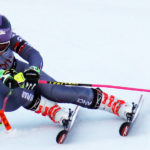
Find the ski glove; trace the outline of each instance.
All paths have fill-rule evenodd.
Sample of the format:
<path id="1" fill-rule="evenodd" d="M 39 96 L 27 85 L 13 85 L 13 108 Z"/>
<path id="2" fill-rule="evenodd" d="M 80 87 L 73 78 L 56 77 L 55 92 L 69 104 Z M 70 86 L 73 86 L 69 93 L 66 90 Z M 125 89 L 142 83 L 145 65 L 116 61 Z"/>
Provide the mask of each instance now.
<path id="1" fill-rule="evenodd" d="M 40 69 L 39 68 L 35 66 L 31 66 L 30 68 L 24 71 L 25 82 L 24 87 L 29 90 L 31 90 L 32 88 L 32 90 L 37 86 L 39 78 L 40 78 Z"/>
<path id="2" fill-rule="evenodd" d="M 2 70 L 1 68 L 0 73 L 0 78 L 3 82 L 3 84 L 7 86 L 7 87 L 11 89 L 18 88 L 19 86 L 18 82 L 15 80 L 14 81 L 14 77 L 17 73 L 14 69 L 6 70 Z"/>

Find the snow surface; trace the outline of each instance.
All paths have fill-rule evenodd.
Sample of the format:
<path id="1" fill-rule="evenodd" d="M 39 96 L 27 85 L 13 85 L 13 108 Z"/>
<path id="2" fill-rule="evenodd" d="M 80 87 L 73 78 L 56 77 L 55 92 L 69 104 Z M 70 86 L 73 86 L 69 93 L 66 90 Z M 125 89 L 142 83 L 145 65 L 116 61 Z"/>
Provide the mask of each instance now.
<path id="1" fill-rule="evenodd" d="M 14 31 L 19 34 L 38 50 L 39 50 L 44 59 L 44 70 L 58 81 L 89 83 L 117 85 L 150 89 L 150 61 L 149 57 L 150 53 L 150 4 L 149 0 L 63 0 L 1 0 L 0 5 L 0 13 L 5 15 L 10 19 Z M 61 145 L 56 144 L 55 139 L 56 135 L 61 127 L 52 123 L 48 117 L 43 117 L 34 113 L 21 108 L 17 111 L 6 114 L 13 128 L 12 132 L 6 133 L 4 127 L 0 127 L 0 150 L 31 150 L 59 150 L 119 150 L 129 150 L 133 149 L 140 150 L 147 150 L 150 146 L 150 93 L 143 93 L 145 101 L 142 110 L 136 123 L 129 136 L 125 138 L 120 136 L 118 130 L 122 120 L 115 116 L 104 111 L 80 109 L 77 121 L 65 144 Z M 141 92 L 136 92 L 119 90 L 103 89 L 105 91 L 125 100 L 130 102 L 138 100 Z"/>

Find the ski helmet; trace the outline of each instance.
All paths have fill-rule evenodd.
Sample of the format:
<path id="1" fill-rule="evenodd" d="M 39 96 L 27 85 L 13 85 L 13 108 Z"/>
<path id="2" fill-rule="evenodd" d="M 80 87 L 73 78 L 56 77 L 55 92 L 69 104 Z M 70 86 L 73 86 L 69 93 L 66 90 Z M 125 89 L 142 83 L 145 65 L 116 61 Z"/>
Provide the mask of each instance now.
<path id="1" fill-rule="evenodd" d="M 11 25 L 7 18 L 5 16 L 1 15 L 0 16 L 0 51 L 6 50 L 8 48 L 10 41 L 10 40 L 12 33 Z"/>

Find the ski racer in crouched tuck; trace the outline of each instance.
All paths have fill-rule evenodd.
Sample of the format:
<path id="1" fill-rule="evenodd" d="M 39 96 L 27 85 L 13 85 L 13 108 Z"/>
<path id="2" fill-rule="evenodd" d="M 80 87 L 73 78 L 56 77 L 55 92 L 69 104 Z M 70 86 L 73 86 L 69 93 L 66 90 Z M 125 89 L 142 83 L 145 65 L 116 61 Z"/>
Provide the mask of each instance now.
<path id="1" fill-rule="evenodd" d="M 127 119 L 127 114 L 130 114 L 132 111 L 132 105 L 128 104 L 123 100 L 117 99 L 115 96 L 107 94 L 99 89 L 88 88 L 82 87 L 68 86 L 64 86 L 45 84 L 38 84 L 38 80 L 44 80 L 55 81 L 53 78 L 42 71 L 42 58 L 38 51 L 32 47 L 23 39 L 18 35 L 12 32 L 11 24 L 5 16 L 0 15 L 0 80 L 0 107 L 2 108 L 4 99 L 9 93 L 10 89 L 13 89 L 13 93 L 9 97 L 5 110 L 5 111 L 9 112 L 17 110 L 21 106 L 28 110 L 41 114 L 44 116 L 48 116 L 53 122 L 63 125 L 63 120 L 68 120 L 69 113 L 69 109 L 61 108 L 57 103 L 70 103 L 91 109 L 98 109 L 107 111 L 112 113 L 124 119 Z M 21 57 L 29 63 L 23 62 L 15 58 L 14 53 L 16 53 Z M 22 73 L 24 80 L 20 82 L 20 81 L 16 80 L 16 76 L 20 73 Z M 41 96 L 44 97 L 46 98 L 41 98 Z"/>

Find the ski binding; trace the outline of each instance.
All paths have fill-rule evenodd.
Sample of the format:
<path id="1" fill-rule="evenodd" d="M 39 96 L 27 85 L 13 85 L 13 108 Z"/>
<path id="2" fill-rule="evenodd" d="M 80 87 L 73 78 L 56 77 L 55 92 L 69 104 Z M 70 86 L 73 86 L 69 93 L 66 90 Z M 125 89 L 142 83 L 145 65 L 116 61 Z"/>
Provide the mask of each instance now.
<path id="1" fill-rule="evenodd" d="M 125 121 L 125 122 L 121 124 L 119 131 L 120 135 L 123 136 L 127 136 L 130 130 L 138 116 L 142 106 L 144 100 L 143 99 L 143 95 L 141 95 L 139 100 L 138 103 L 139 104 L 132 103 L 133 107 L 132 109 L 132 113 L 131 114 L 127 114 L 127 121 Z"/>
<path id="2" fill-rule="evenodd" d="M 76 105 L 75 110 L 71 111 L 70 109 L 69 112 L 70 110 L 69 115 L 69 119 L 68 120 L 64 120 L 63 124 L 63 128 L 65 128 L 59 132 L 56 137 L 56 142 L 59 144 L 63 144 L 65 140 L 73 125 L 77 115 L 78 114 L 79 106 L 77 106 Z"/>

